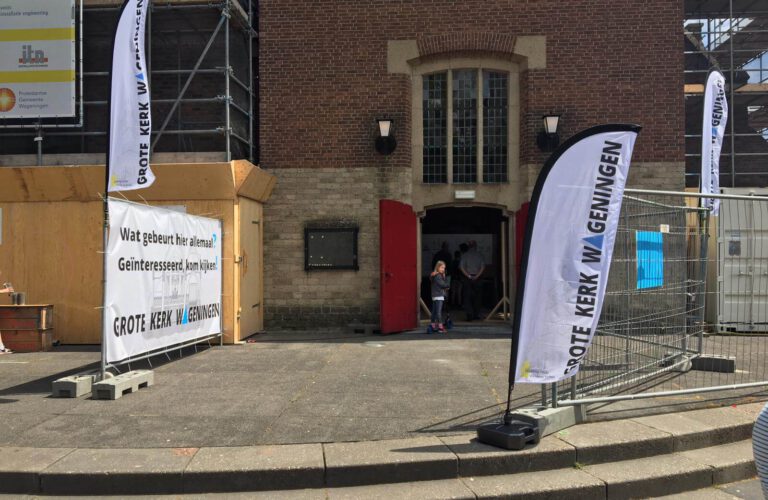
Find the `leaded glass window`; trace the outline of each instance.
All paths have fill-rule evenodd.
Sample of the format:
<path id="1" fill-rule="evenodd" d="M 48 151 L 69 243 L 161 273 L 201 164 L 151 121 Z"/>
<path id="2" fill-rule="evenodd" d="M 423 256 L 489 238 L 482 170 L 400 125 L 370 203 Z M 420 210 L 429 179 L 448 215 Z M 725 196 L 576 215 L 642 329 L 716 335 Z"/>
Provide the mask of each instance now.
<path id="1" fill-rule="evenodd" d="M 423 171 L 422 182 L 428 184 L 449 183 L 503 183 L 508 181 L 509 102 L 509 76 L 507 72 L 473 69 L 452 69 L 444 72 L 424 75 L 422 84 L 423 138 Z M 481 180 L 478 172 L 482 172 Z"/>
<path id="2" fill-rule="evenodd" d="M 423 153 L 423 183 L 447 183 L 447 77 L 446 72 L 424 76 L 423 81 L 423 134 L 424 138 Z"/>
<path id="3" fill-rule="evenodd" d="M 507 129 L 508 119 L 508 79 L 506 73 L 487 71 L 483 71 L 483 182 L 488 183 L 507 182 L 507 143 L 508 133 Z"/>
<path id="4" fill-rule="evenodd" d="M 453 70 L 453 183 L 477 183 L 477 72 L 473 70 Z"/>

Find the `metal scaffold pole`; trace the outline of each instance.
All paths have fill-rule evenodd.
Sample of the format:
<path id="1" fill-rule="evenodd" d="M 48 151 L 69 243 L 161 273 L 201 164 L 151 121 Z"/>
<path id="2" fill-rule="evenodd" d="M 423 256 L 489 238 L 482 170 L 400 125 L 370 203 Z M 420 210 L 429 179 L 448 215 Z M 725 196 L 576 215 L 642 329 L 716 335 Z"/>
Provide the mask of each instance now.
<path id="1" fill-rule="evenodd" d="M 180 93 L 174 102 L 158 132 L 151 146 L 151 151 L 153 152 L 158 142 L 162 136 L 176 109 L 182 100 L 192 80 L 196 74 L 216 38 L 221 28 L 228 19 L 228 11 L 224 7 L 220 20 L 197 61 L 193 69 L 189 75 Z M 228 29 L 228 21 L 227 26 Z"/>
<path id="2" fill-rule="evenodd" d="M 230 106 L 231 100 L 230 77 L 232 69 L 230 65 L 230 0 L 226 0 L 222 14 L 225 19 L 225 108 L 225 123 L 226 161 L 231 161 L 232 157 L 231 152 L 231 125 Z"/>
<path id="3" fill-rule="evenodd" d="M 248 91 L 249 103 L 249 135 L 248 139 L 249 153 L 249 161 L 254 162 L 254 115 L 254 108 L 253 104 L 254 100 L 254 86 L 253 63 L 253 42 L 254 38 L 253 21 L 253 0 L 248 0 L 248 59 L 249 69 L 248 73 L 249 79 Z"/>

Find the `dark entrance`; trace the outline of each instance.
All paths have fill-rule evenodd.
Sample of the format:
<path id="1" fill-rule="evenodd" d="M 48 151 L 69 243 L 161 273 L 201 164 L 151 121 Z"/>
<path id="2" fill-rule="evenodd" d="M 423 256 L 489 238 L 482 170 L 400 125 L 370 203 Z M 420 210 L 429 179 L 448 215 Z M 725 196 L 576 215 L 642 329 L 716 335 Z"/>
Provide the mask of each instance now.
<path id="1" fill-rule="evenodd" d="M 508 256 L 503 256 L 503 249 L 510 249 L 505 229 L 507 220 L 500 209 L 484 207 L 447 207 L 429 209 L 421 221 L 421 298 L 427 308 L 431 306 L 430 285 L 429 275 L 433 268 L 443 244 L 447 244 L 447 248 L 453 262 L 449 262 L 447 267 L 452 279 L 452 288 L 446 305 L 453 321 L 463 321 L 467 318 L 463 308 L 463 293 L 460 272 L 457 270 L 460 246 L 474 239 L 485 262 L 485 270 L 480 280 L 481 312 L 481 319 L 485 319 L 499 304 L 504 296 L 504 271 L 508 263 Z M 494 319 L 503 319 L 504 308 L 500 307 L 492 317 Z"/>

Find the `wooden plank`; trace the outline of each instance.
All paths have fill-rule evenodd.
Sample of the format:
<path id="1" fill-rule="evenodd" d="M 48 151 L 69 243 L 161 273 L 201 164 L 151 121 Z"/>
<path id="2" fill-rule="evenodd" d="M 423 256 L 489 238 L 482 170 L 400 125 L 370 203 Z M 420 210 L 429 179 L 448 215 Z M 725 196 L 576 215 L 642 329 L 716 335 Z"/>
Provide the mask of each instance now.
<path id="1" fill-rule="evenodd" d="M 6 318 L 0 317 L 0 332 L 7 330 L 38 330 L 40 323 L 39 317 L 27 318 L 22 318 L 12 317 Z"/>
<path id="2" fill-rule="evenodd" d="M 240 253 L 242 257 L 239 274 L 240 284 L 239 290 L 240 324 L 241 339 L 263 330 L 263 258 L 262 233 L 263 235 L 262 207 L 259 203 L 242 197 L 239 202 L 240 212 Z"/>
<path id="3" fill-rule="evenodd" d="M 242 290 L 241 279 L 241 270 L 243 265 L 242 258 L 243 260 L 241 245 L 241 208 L 238 200 L 233 207 L 234 227 L 237 228 L 233 239 L 234 241 L 233 265 L 234 263 L 233 282 L 233 309 L 232 313 L 234 324 L 234 330 L 232 338 L 233 343 L 242 340 L 241 320 L 242 303 L 241 294 Z"/>
<path id="4" fill-rule="evenodd" d="M 238 160 L 233 162 L 233 169 L 235 176 L 235 184 L 238 195 L 250 199 L 261 202 L 265 202 L 269 199 L 277 181 L 276 177 L 262 170 L 258 167 L 245 160 Z"/>
<path id="5" fill-rule="evenodd" d="M 3 330 L 2 333 L 3 342 L 8 349 L 17 352 L 28 352 L 49 351 L 52 346 L 52 340 L 53 332 L 50 330 L 45 331 L 33 330 Z"/>
<path id="6" fill-rule="evenodd" d="M 104 192 L 104 165 L 91 166 L 21 167 L 8 167 L 0 169 L 0 202 L 45 202 L 68 201 L 99 201 Z M 229 162 L 216 163 L 172 164 L 156 164 L 151 166 L 158 179 L 150 188 L 134 191 L 129 191 L 114 195 L 136 201 L 205 200 L 234 199 L 236 195 L 233 173 Z"/>

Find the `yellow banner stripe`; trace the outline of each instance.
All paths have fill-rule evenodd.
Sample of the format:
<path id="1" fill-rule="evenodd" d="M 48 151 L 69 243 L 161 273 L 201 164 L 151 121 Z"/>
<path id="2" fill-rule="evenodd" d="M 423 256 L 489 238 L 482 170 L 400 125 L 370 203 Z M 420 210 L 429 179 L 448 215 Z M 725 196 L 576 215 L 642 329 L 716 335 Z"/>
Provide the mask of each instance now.
<path id="1" fill-rule="evenodd" d="M 75 36 L 75 30 L 73 26 L 70 28 L 32 29 L 12 29 L 0 30 L 0 42 L 22 41 L 43 40 L 74 40 Z"/>
<path id="2" fill-rule="evenodd" d="M 5 83 L 36 83 L 59 82 L 69 82 L 75 80 L 75 70 L 44 70 L 42 71 L 10 71 L 0 72 L 0 84 Z"/>

